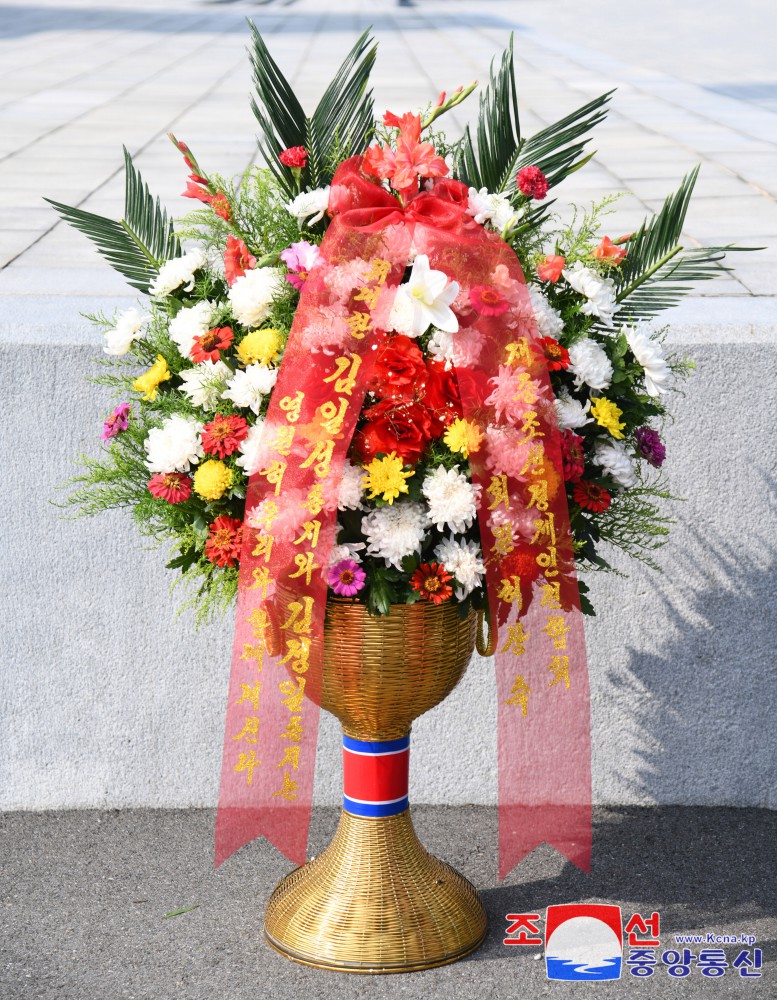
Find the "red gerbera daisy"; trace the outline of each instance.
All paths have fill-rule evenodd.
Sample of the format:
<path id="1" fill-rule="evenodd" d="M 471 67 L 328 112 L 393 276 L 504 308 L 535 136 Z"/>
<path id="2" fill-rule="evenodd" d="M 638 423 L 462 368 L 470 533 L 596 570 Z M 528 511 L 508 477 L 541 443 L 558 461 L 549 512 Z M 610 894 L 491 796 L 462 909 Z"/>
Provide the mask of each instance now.
<path id="1" fill-rule="evenodd" d="M 148 483 L 148 489 L 154 497 L 163 499 L 172 504 L 181 503 L 188 499 L 192 491 L 192 479 L 184 473 L 162 473 L 153 476 Z"/>
<path id="2" fill-rule="evenodd" d="M 423 600 L 431 601 L 436 605 L 448 600 L 453 595 L 453 590 L 449 583 L 452 577 L 445 569 L 444 564 L 434 562 L 430 564 L 422 563 L 411 578 L 410 583 L 413 588 L 420 593 Z"/>
<path id="3" fill-rule="evenodd" d="M 218 413 L 212 421 L 204 425 L 201 438 L 204 451 L 221 459 L 230 455 L 238 449 L 241 443 L 247 436 L 249 427 L 246 420 L 241 416 L 223 416 Z"/>
<path id="4" fill-rule="evenodd" d="M 205 334 L 195 336 L 193 345 L 190 351 L 190 355 L 195 363 L 199 363 L 209 360 L 216 363 L 220 358 L 220 350 L 226 350 L 233 342 L 233 330 L 229 327 L 221 327 L 208 330 Z"/>
<path id="5" fill-rule="evenodd" d="M 235 565 L 239 558 L 242 539 L 242 523 L 240 519 L 230 517 L 226 515 L 221 515 L 210 524 L 210 536 L 205 545 L 205 554 L 208 559 L 215 564 L 223 567 Z"/>
<path id="6" fill-rule="evenodd" d="M 611 494 L 605 489 L 589 481 L 581 480 L 574 485 L 573 496 L 574 500 L 584 509 L 589 510 L 595 513 L 600 513 L 605 511 L 609 508 L 611 501 Z"/>
<path id="7" fill-rule="evenodd" d="M 551 337 L 544 337 L 539 339 L 537 343 L 541 348 L 549 371 L 566 370 L 570 363 L 569 352 L 558 341 Z"/>
<path id="8" fill-rule="evenodd" d="M 508 301 L 503 294 L 491 286 L 479 285 L 471 287 L 469 295 L 470 303 L 478 313 L 488 316 L 498 316 L 504 314 L 508 308 Z"/>

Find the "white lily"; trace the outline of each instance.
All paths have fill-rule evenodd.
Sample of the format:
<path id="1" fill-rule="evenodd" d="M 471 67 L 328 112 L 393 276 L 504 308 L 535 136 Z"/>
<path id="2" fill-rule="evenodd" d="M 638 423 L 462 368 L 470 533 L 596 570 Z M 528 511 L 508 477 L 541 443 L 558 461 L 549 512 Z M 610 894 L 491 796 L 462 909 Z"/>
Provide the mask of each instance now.
<path id="1" fill-rule="evenodd" d="M 458 321 L 450 306 L 458 294 L 460 286 L 457 282 L 449 280 L 444 272 L 431 269 L 427 255 L 419 254 L 414 260 L 409 280 L 406 286 L 406 293 L 413 307 L 413 315 L 412 328 L 415 335 L 420 337 L 431 324 L 444 332 L 454 333 L 458 331 Z"/>

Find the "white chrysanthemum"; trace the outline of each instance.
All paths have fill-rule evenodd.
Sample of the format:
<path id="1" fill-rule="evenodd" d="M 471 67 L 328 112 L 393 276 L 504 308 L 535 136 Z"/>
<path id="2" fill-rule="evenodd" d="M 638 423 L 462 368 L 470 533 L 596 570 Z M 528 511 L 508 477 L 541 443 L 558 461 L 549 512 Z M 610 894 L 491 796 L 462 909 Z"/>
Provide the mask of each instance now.
<path id="1" fill-rule="evenodd" d="M 583 404 L 566 393 L 561 391 L 554 401 L 560 430 L 577 429 L 591 422 L 593 418 L 588 415 L 591 404 L 590 399 Z"/>
<path id="2" fill-rule="evenodd" d="M 573 289 L 584 296 L 588 300 L 581 310 L 584 314 L 597 316 L 607 325 L 611 326 L 613 321 L 613 314 L 617 305 L 615 295 L 615 285 L 612 279 L 603 277 L 585 266 L 581 261 L 576 261 L 572 267 L 563 271 L 563 276 Z"/>
<path id="3" fill-rule="evenodd" d="M 363 491 L 362 481 L 364 477 L 364 470 L 359 466 L 353 464 L 346 458 L 343 468 L 338 497 L 338 510 L 350 509 L 355 510 L 360 508 L 362 503 Z"/>
<path id="4" fill-rule="evenodd" d="M 229 289 L 228 297 L 233 315 L 237 321 L 247 328 L 258 326 L 267 318 L 274 297 L 282 287 L 281 271 L 275 268 L 256 268 L 249 270 L 237 279 Z"/>
<path id="5" fill-rule="evenodd" d="M 663 355 L 661 344 L 652 338 L 645 332 L 637 328 L 625 330 L 626 339 L 633 354 L 644 370 L 646 391 L 649 395 L 656 397 L 660 394 L 668 391 L 667 385 L 671 379 L 671 371 Z"/>
<path id="6" fill-rule="evenodd" d="M 428 343 L 427 350 L 434 360 L 444 363 L 446 370 L 450 369 L 454 363 L 455 358 L 454 339 L 454 335 L 442 330 L 434 329 Z"/>
<path id="7" fill-rule="evenodd" d="M 451 537 L 440 542 L 434 549 L 435 558 L 444 565 L 446 570 L 454 576 L 460 585 L 456 587 L 456 594 L 459 599 L 463 599 L 479 586 L 485 574 L 485 569 L 481 549 L 477 542 L 466 540 L 457 541 Z"/>
<path id="8" fill-rule="evenodd" d="M 260 464 L 264 423 L 263 419 L 259 419 L 250 427 L 247 435 L 240 444 L 239 449 L 242 456 L 235 461 L 248 477 L 258 471 Z"/>
<path id="9" fill-rule="evenodd" d="M 439 530 L 449 527 L 456 533 L 462 533 L 470 528 L 476 517 L 479 500 L 480 487 L 473 485 L 465 475 L 457 469 L 447 469 L 443 466 L 439 466 L 426 476 L 422 485 L 422 492 L 427 501 L 430 518 Z"/>
<path id="10" fill-rule="evenodd" d="M 152 298 L 156 298 L 167 295 L 182 286 L 185 291 L 191 291 L 194 286 L 194 276 L 195 272 L 205 266 L 207 259 L 205 253 L 199 249 L 195 249 L 180 257 L 171 259 L 162 265 L 157 275 L 150 284 L 149 293 Z"/>
<path id="11" fill-rule="evenodd" d="M 120 356 L 126 354 L 132 343 L 143 336 L 143 328 L 150 318 L 133 308 L 124 311 L 117 317 L 114 327 L 106 332 L 104 336 L 104 353 L 114 356 Z"/>
<path id="12" fill-rule="evenodd" d="M 468 206 L 467 211 L 478 224 L 484 225 L 489 222 L 495 230 L 501 232 L 514 222 L 518 214 L 508 198 L 499 194 L 490 194 L 485 187 L 478 190 L 474 188 L 469 188 Z"/>
<path id="13" fill-rule="evenodd" d="M 638 482 L 635 462 L 628 453 L 624 442 L 618 441 L 598 440 L 594 448 L 593 461 L 603 469 L 606 474 L 610 476 L 623 487 L 628 488 L 635 486 Z"/>
<path id="14" fill-rule="evenodd" d="M 164 420 L 162 427 L 151 429 L 144 443 L 148 458 L 146 464 L 152 473 L 188 472 L 191 465 L 196 464 L 203 455 L 201 436 L 203 425 L 195 419 L 176 414 Z"/>
<path id="15" fill-rule="evenodd" d="M 413 502 L 401 502 L 371 511 L 362 521 L 362 531 L 367 541 L 367 554 L 384 559 L 386 563 L 400 570 L 403 558 L 414 553 L 420 553 L 425 532 L 430 523 L 427 513 L 421 504 Z"/>
<path id="16" fill-rule="evenodd" d="M 401 334 L 414 338 L 420 335 L 415 331 L 414 324 L 415 310 L 406 285 L 400 285 L 395 294 L 388 317 L 387 327 L 390 332 Z"/>
<path id="17" fill-rule="evenodd" d="M 271 392 L 277 379 L 278 370 L 256 363 L 247 366 L 244 370 L 237 370 L 227 384 L 227 388 L 222 394 L 222 398 L 229 399 L 238 407 L 248 407 L 257 415 L 264 397 Z"/>
<path id="18" fill-rule="evenodd" d="M 430 325 L 451 333 L 458 331 L 458 320 L 450 307 L 461 289 L 456 281 L 450 281 L 445 273 L 431 268 L 427 254 L 419 254 L 414 260 L 410 276 L 406 285 L 400 287 L 396 297 L 404 288 L 413 308 L 412 335 L 418 336 L 424 333 Z"/>
<path id="19" fill-rule="evenodd" d="M 232 373 L 230 368 L 222 361 L 213 362 L 208 359 L 194 367 L 181 371 L 180 376 L 183 383 L 179 389 L 191 400 L 194 405 L 210 411 L 216 409 L 222 393 L 226 387 L 228 379 Z"/>
<path id="20" fill-rule="evenodd" d="M 612 365 L 604 349 L 597 343 L 589 338 L 583 338 L 572 345 L 569 349 L 570 364 L 569 370 L 575 377 L 575 384 L 578 389 L 584 384 L 596 390 L 605 390 L 610 386 L 613 373 Z"/>
<path id="21" fill-rule="evenodd" d="M 190 359 L 190 354 L 196 336 L 203 336 L 210 330 L 215 303 L 204 300 L 191 307 L 181 308 L 176 316 L 171 320 L 169 328 L 169 337 L 174 341 L 183 357 Z"/>
<path id="22" fill-rule="evenodd" d="M 332 547 L 329 559 L 329 565 L 330 567 L 343 560 L 350 559 L 357 563 L 361 563 L 362 559 L 360 554 L 361 550 L 365 549 L 365 543 L 360 542 L 337 544 Z"/>
<path id="23" fill-rule="evenodd" d="M 300 229 L 306 224 L 310 226 L 314 225 L 322 219 L 328 207 L 329 202 L 330 186 L 300 193 L 287 206 L 288 211 L 296 218 Z"/>
<path id="24" fill-rule="evenodd" d="M 554 307 L 550 305 L 545 296 L 536 287 L 529 285 L 528 287 L 531 304 L 539 332 L 541 337 L 551 337 L 557 340 L 563 330 L 563 321 L 561 315 Z"/>

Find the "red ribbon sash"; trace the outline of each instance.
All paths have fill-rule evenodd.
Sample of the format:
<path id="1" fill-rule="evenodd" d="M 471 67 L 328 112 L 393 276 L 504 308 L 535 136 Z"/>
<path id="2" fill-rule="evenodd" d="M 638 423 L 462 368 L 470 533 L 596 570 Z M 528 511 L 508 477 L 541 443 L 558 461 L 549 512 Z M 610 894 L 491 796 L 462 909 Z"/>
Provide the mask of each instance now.
<path id="1" fill-rule="evenodd" d="M 500 877 L 504 877 L 524 855 L 546 840 L 577 865 L 589 869 L 591 844 L 589 698 L 583 632 L 553 397 L 523 274 L 511 247 L 468 217 L 466 186 L 443 178 L 405 206 L 361 173 L 359 156 L 339 166 L 330 190 L 330 222 L 318 261 L 304 284 L 265 423 L 261 447 L 248 485 L 234 645 L 216 833 L 216 865 L 254 837 L 264 835 L 294 862 L 304 864 L 312 800 L 329 554 L 335 539 L 338 492 L 345 460 L 365 394 L 375 350 L 384 340 L 388 315 L 412 248 L 462 286 L 456 305 L 461 327 L 454 337 L 455 369 L 465 418 L 481 428 L 482 445 L 470 455 L 473 482 L 480 487 L 479 521 L 493 629 L 498 631 L 497 652 Z"/>

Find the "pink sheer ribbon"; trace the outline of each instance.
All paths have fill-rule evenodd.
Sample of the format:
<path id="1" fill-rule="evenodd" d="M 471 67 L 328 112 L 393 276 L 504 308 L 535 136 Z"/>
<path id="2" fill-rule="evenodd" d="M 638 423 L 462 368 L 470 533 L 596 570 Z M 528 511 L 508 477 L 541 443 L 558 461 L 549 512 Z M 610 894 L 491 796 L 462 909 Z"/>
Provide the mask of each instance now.
<path id="1" fill-rule="evenodd" d="M 589 699 L 582 620 L 574 565 L 555 407 L 526 284 L 512 248 L 467 216 L 467 187 L 453 180 L 439 180 L 404 206 L 361 172 L 360 156 L 340 165 L 329 192 L 331 220 L 318 261 L 303 287 L 248 487 L 216 837 L 216 865 L 256 836 L 264 835 L 293 861 L 304 864 L 311 808 L 321 677 L 327 564 L 335 536 L 339 486 L 376 350 L 385 339 L 389 312 L 410 253 L 427 254 L 432 268 L 442 270 L 462 287 L 454 307 L 461 321 L 454 342 L 455 367 L 464 418 L 480 429 L 481 446 L 470 454 L 473 482 L 481 488 L 479 519 L 492 624 L 497 641 L 500 878 L 537 845 L 546 840 L 581 868 L 589 869 L 591 841 Z"/>

